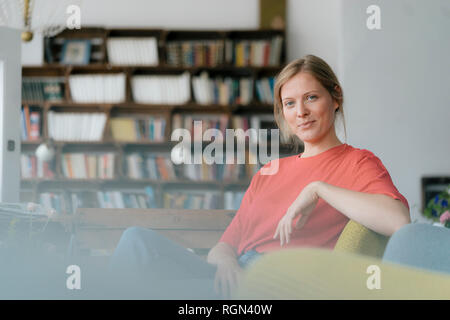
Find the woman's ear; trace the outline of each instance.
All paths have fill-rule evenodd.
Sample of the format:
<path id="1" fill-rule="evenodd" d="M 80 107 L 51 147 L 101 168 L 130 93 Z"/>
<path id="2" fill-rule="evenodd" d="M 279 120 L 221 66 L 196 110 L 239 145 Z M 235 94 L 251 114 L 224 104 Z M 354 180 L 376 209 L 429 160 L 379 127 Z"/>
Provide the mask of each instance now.
<path id="1" fill-rule="evenodd" d="M 333 100 L 333 106 L 335 113 L 338 112 L 340 106 L 339 105 L 338 101 L 334 99 Z"/>

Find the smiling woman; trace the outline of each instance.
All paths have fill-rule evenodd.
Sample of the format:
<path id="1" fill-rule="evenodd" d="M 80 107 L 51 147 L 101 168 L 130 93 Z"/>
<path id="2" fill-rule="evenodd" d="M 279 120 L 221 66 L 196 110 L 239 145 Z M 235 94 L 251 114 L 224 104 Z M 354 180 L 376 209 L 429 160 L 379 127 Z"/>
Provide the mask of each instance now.
<path id="1" fill-rule="evenodd" d="M 353 220 L 378 233 L 389 236 L 402 226 L 410 222 L 408 202 L 397 190 L 381 160 L 368 150 L 356 148 L 340 141 L 336 135 L 335 124 L 338 116 L 343 116 L 343 91 L 335 74 L 327 63 L 319 57 L 308 55 L 288 64 L 277 77 L 274 90 L 274 115 L 284 140 L 293 143 L 300 140 L 304 146 L 304 152 L 299 155 L 277 159 L 279 171 L 272 175 L 265 175 L 262 170 L 255 175 L 249 188 L 234 219 L 220 240 L 233 248 L 238 256 L 250 250 L 254 250 L 261 253 L 277 250 L 281 247 L 311 247 L 334 248 L 335 243 L 349 219 Z M 214 256 L 214 247 L 209 256 Z"/>
<path id="2" fill-rule="evenodd" d="M 304 153 L 270 161 L 255 174 L 233 219 L 218 242 L 209 252 L 206 262 L 150 230 L 133 229 L 125 231 L 114 254 L 112 266 L 120 266 L 119 271 L 136 265 L 155 282 L 165 276 L 174 281 L 175 287 L 170 287 L 166 281 L 161 287 L 172 295 L 187 292 L 192 295 L 192 286 L 186 286 L 186 280 L 202 278 L 203 286 L 197 281 L 195 286 L 199 295 L 209 297 L 230 297 L 242 281 L 244 270 L 266 253 L 286 248 L 311 247 L 333 249 L 338 239 L 350 219 L 380 234 L 391 235 L 402 226 L 410 222 L 408 202 L 395 187 L 388 172 L 380 160 L 370 151 L 353 147 L 338 140 L 335 131 L 336 114 L 342 113 L 343 95 L 338 80 L 329 66 L 317 56 L 307 56 L 291 63 L 282 70 L 275 84 L 274 114 L 282 133 L 290 138 L 295 136 L 305 144 Z M 278 170 L 266 170 L 274 165 Z M 131 270 L 130 274 L 140 274 Z"/>
<path id="3" fill-rule="evenodd" d="M 302 157 L 312 156 L 341 143 L 336 135 L 335 126 L 335 121 L 338 114 L 342 116 L 345 132 L 345 123 L 343 111 L 343 93 L 337 77 L 327 63 L 318 57 L 311 55 L 294 61 L 287 65 L 279 75 L 274 90 L 274 111 L 275 119 L 285 140 L 294 142 L 293 136 L 297 136 L 304 143 L 304 152 Z"/>

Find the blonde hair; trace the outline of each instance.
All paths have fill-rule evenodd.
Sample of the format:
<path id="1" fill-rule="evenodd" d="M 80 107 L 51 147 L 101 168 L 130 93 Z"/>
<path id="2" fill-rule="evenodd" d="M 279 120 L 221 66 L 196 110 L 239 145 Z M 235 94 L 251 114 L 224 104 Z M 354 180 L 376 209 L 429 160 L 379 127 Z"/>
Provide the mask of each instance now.
<path id="1" fill-rule="evenodd" d="M 292 134 L 290 129 L 284 118 L 283 111 L 283 107 L 281 99 L 281 88 L 285 83 L 300 72 L 306 72 L 314 76 L 329 93 L 334 100 L 338 103 L 338 107 L 336 110 L 336 115 L 341 115 L 343 123 L 345 137 L 345 141 L 347 139 L 345 122 L 343 104 L 344 101 L 342 88 L 335 74 L 329 65 L 322 59 L 313 55 L 307 55 L 302 58 L 294 60 L 284 67 L 282 71 L 277 75 L 274 87 L 274 114 L 275 120 L 281 132 L 281 138 L 283 142 L 293 145 L 298 149 L 302 143 L 296 135 Z"/>

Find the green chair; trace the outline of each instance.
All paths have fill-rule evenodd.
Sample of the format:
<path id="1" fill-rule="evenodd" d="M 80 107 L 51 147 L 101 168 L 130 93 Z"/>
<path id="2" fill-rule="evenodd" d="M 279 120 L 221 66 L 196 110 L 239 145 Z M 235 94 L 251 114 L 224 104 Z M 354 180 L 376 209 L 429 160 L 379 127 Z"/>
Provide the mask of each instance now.
<path id="1" fill-rule="evenodd" d="M 373 257 L 382 258 L 384 251 L 389 239 L 389 237 L 384 236 L 373 231 L 352 220 L 350 220 L 345 227 L 336 244 L 334 249 L 335 251 L 352 253 L 370 256 Z"/>
<path id="2" fill-rule="evenodd" d="M 387 262 L 381 260 L 388 238 L 372 231 L 351 220 L 345 228 L 337 242 L 334 250 L 317 249 L 311 248 L 286 249 L 266 254 L 255 261 L 246 271 L 242 282 L 234 296 L 235 299 L 292 299 L 296 300 L 311 299 L 450 299 L 450 274 L 425 270 Z"/>

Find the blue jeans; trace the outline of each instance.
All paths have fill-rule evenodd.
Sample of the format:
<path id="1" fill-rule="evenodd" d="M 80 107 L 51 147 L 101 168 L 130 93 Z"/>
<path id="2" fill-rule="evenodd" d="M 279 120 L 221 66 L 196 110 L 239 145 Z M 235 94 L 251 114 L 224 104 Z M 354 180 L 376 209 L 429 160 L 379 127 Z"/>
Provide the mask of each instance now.
<path id="1" fill-rule="evenodd" d="M 110 280 L 115 284 L 114 289 L 119 298 L 170 299 L 224 299 L 214 291 L 214 281 L 216 270 L 215 266 L 154 230 L 140 227 L 132 227 L 125 230 L 111 258 L 108 273 L 114 279 Z M 238 262 L 244 269 L 262 254 L 251 249 L 239 257 Z"/>

